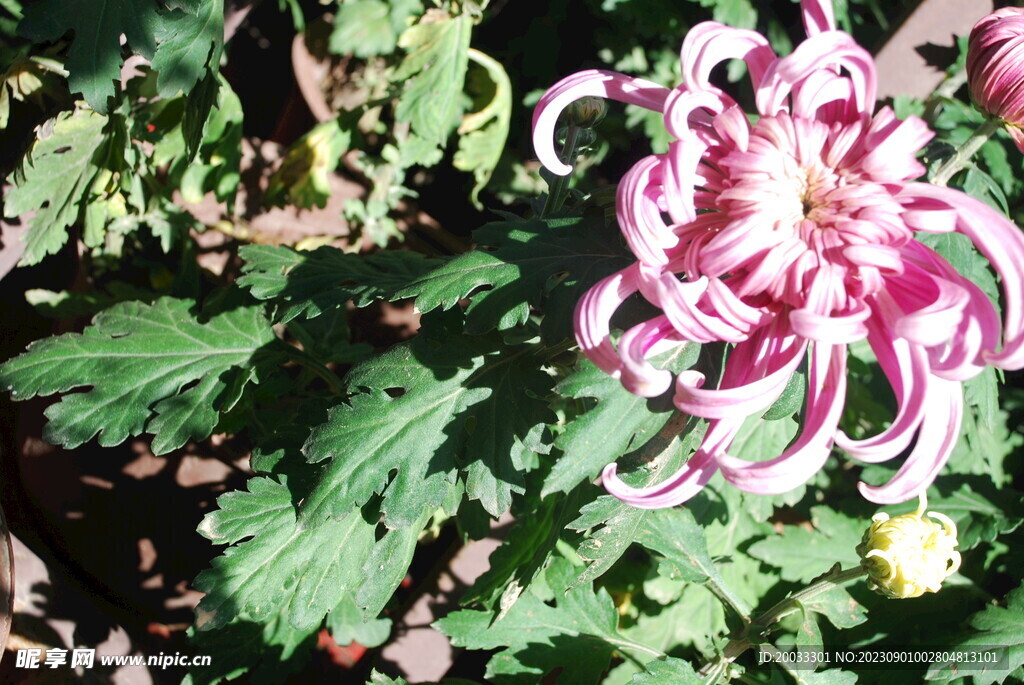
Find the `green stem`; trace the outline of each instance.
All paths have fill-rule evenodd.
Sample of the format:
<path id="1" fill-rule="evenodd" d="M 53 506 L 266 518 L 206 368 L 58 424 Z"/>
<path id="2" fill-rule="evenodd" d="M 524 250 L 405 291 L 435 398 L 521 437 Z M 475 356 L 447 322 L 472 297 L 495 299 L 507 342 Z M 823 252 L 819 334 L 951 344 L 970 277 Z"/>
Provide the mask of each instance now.
<path id="1" fill-rule="evenodd" d="M 931 179 L 932 184 L 946 186 L 952 177 L 965 166 L 979 149 L 1002 124 L 1001 120 L 995 117 L 988 117 L 953 155 L 942 163 Z"/>
<path id="2" fill-rule="evenodd" d="M 800 603 L 829 591 L 836 587 L 867 574 L 866 570 L 859 566 L 848 569 L 837 569 L 811 585 L 782 600 L 747 625 L 740 636 L 731 640 L 717 659 L 706 664 L 700 671 L 701 676 L 721 675 L 733 661 L 756 644 L 751 638 L 752 636 L 760 642 L 761 634 L 784 617 L 800 609 Z"/>
<path id="3" fill-rule="evenodd" d="M 541 214 L 542 218 L 550 216 L 561 209 L 567 195 L 572 173 L 572 171 L 563 176 L 556 176 L 549 182 L 549 191 Z M 560 159 L 574 168 L 578 153 L 577 146 L 580 128 L 571 124 L 568 128 Z"/>
<path id="4" fill-rule="evenodd" d="M 609 643 L 625 649 L 637 651 L 648 655 L 654 658 L 664 658 L 668 655 L 658 650 L 623 638 L 616 639 L 610 638 L 606 638 Z M 630 655 L 623 654 L 629 659 Z M 644 664 L 637 664 L 642 667 Z"/>

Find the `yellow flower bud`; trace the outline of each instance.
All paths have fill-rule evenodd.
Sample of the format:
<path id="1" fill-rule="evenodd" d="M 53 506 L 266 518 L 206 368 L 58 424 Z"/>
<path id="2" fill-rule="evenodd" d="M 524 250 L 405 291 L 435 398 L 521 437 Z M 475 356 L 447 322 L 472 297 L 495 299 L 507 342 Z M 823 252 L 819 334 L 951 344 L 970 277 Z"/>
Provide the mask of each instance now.
<path id="1" fill-rule="evenodd" d="M 954 550 L 958 543 L 956 526 L 950 518 L 937 512 L 927 512 L 927 518 L 923 517 L 928 501 L 922 492 L 917 512 L 890 518 L 886 513 L 877 513 L 857 550 L 868 573 L 868 584 L 871 589 L 887 597 L 900 599 L 920 596 L 926 592 L 938 592 L 945 579 L 958 570 L 962 556 Z"/>

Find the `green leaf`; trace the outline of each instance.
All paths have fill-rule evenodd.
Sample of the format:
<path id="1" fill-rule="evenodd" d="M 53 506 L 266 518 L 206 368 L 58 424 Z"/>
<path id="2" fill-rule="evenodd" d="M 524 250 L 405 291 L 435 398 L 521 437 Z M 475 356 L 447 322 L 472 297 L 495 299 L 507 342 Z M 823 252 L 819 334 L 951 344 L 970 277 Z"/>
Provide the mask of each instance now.
<path id="1" fill-rule="evenodd" d="M 918 241 L 936 251 L 944 258 L 964 277 L 979 287 L 990 299 L 999 312 L 999 287 L 987 261 L 973 245 L 970 239 L 960 233 L 947 233 L 935 234 L 919 232 L 915 236 Z"/>
<path id="2" fill-rule="evenodd" d="M 866 609 L 850 595 L 848 591 L 842 586 L 837 586 L 828 591 L 801 603 L 806 611 L 819 613 L 825 616 L 835 627 L 840 629 L 851 628 L 867 621 Z M 796 644 L 807 644 L 798 640 Z"/>
<path id="3" fill-rule="evenodd" d="M 489 93 L 489 98 L 481 108 L 464 116 L 458 130 L 460 136 L 457 150 L 452 165 L 459 170 L 473 172 L 475 183 L 470 197 L 477 209 L 484 209 L 478 200 L 479 193 L 487 184 L 502 155 L 508 134 L 512 108 L 512 84 L 503 66 L 495 59 L 474 49 L 469 49 L 469 58 L 481 67 L 487 75 L 488 86 L 475 88 Z M 478 79 L 474 78 L 479 70 L 470 70 L 468 80 L 471 91 Z"/>
<path id="4" fill-rule="evenodd" d="M 408 682 L 404 679 L 400 677 L 393 679 L 388 676 L 373 670 L 370 675 L 370 678 L 365 685 L 408 685 Z"/>
<path id="5" fill-rule="evenodd" d="M 363 59 L 392 53 L 397 45 L 399 35 L 405 27 L 407 21 L 412 15 L 422 13 L 423 7 L 420 0 L 344 0 L 338 10 L 328 44 L 329 51 L 335 54 L 352 54 Z"/>
<path id="6" fill-rule="evenodd" d="M 69 227 L 77 221 L 90 190 L 102 170 L 95 161 L 106 148 L 103 130 L 107 123 L 107 117 L 85 110 L 60 113 L 55 120 L 51 131 L 37 140 L 26 157 L 20 170 L 13 176 L 14 186 L 5 197 L 5 216 L 13 218 L 31 211 L 35 212 L 25 236 L 26 248 L 19 265 L 29 266 L 40 262 L 46 255 L 58 252 L 67 241 Z"/>
<path id="7" fill-rule="evenodd" d="M 837 562 L 847 566 L 860 563 L 856 549 L 869 523 L 848 517 L 827 507 L 817 506 L 811 509 L 814 531 L 810 531 L 798 526 L 785 526 L 782 533 L 754 543 L 749 550 L 750 555 L 780 569 L 780 574 L 783 580 L 794 582 L 808 582 L 826 571 Z"/>
<path id="8" fill-rule="evenodd" d="M 799 685 L 855 685 L 859 680 L 858 673 L 851 671 L 845 671 L 838 669 L 830 669 L 819 671 L 790 669 L 788 672 Z"/>
<path id="9" fill-rule="evenodd" d="M 617 231 L 605 225 L 600 217 L 543 220 L 512 220 L 487 224 L 473 234 L 477 243 L 490 249 L 478 249 L 459 256 L 396 292 L 392 298 L 416 297 L 416 307 L 425 313 L 436 308 L 449 309 L 474 292 L 473 300 L 467 311 L 467 333 L 484 333 L 494 328 L 505 331 L 527 321 L 531 304 L 544 309 L 546 316 L 541 328 L 546 340 L 557 342 L 572 335 L 572 310 L 584 291 L 599 280 L 627 266 L 632 260 L 624 250 Z"/>
<path id="10" fill-rule="evenodd" d="M 570 529 L 581 531 L 597 528 L 577 547 L 577 553 L 587 564 L 574 583 L 588 583 L 606 572 L 625 552 L 638 536 L 651 511 L 632 507 L 608 494 L 581 508 L 579 518 L 569 524 Z M 672 442 L 667 449 L 644 469 L 634 473 L 620 474 L 626 482 L 634 486 L 648 486 L 662 481 L 682 465 L 685 459 L 690 456 L 703 435 L 703 430 L 691 430 L 685 436 Z"/>
<path id="11" fill-rule="evenodd" d="M 731 590 L 712 560 L 708 550 L 704 530 L 697 522 L 689 509 L 663 509 L 653 511 L 646 517 L 636 536 L 636 541 L 645 547 L 657 552 L 666 558 L 658 570 L 660 574 L 694 583 L 707 584 L 717 595 L 727 599 L 740 614 L 749 615 L 750 607 Z"/>
<path id="12" fill-rule="evenodd" d="M 1005 606 L 988 606 L 971 617 L 970 622 L 973 633 L 942 650 L 952 651 L 999 647 L 999 652 L 1005 650 L 1006 658 L 1003 668 L 977 668 L 977 663 L 953 663 L 934 664 L 929 667 L 926 678 L 930 681 L 951 682 L 968 674 L 972 676 L 976 685 L 987 685 L 1004 682 L 1012 672 L 1024 663 L 1024 587 L 1019 586 L 1005 596 Z"/>
<path id="13" fill-rule="evenodd" d="M 804 404 L 806 388 L 806 376 L 800 372 L 796 372 L 790 378 L 782 394 L 763 415 L 763 419 L 771 421 L 787 418 L 797 412 Z"/>
<path id="14" fill-rule="evenodd" d="M 248 491 L 231 492 L 218 498 L 218 510 L 210 513 L 199 526 L 199 532 L 216 544 L 234 544 L 195 579 L 194 587 L 206 593 L 196 610 L 196 625 L 199 630 L 213 630 L 237 619 L 262 623 L 274 620 L 279 615 L 297 630 L 313 630 L 319 627 L 325 615 L 353 593 L 361 593 L 366 601 L 382 606 L 400 582 L 370 570 L 370 560 L 377 547 L 392 544 L 388 534 L 377 540 L 377 522 L 367 521 L 359 511 L 351 510 L 311 528 L 296 525 L 296 507 L 289 485 L 264 476 L 249 480 Z M 406 558 L 401 569 L 403 576 L 409 562 Z"/>
<path id="15" fill-rule="evenodd" d="M 245 261 L 238 284 L 248 289 L 255 298 L 262 300 L 277 300 L 283 308 L 277 319 L 286 322 L 298 317 L 314 318 L 351 300 L 360 307 L 379 299 L 389 298 L 395 290 L 401 288 L 437 266 L 437 260 L 408 251 L 388 251 L 366 256 L 345 253 L 335 248 L 324 246 L 314 251 L 298 251 L 286 246 L 249 245 L 239 248 L 239 254 Z"/>
<path id="16" fill-rule="evenodd" d="M 963 551 L 972 549 L 983 543 L 995 541 L 999 535 L 1014 532 L 1024 521 L 1024 497 L 1010 490 L 997 490 L 990 483 L 976 479 L 974 488 L 959 475 L 941 479 L 938 484 L 940 490 L 944 490 L 947 480 L 960 486 L 941 497 L 930 497 L 929 502 L 929 511 L 936 511 L 950 517 L 957 526 L 958 550 Z"/>
<path id="17" fill-rule="evenodd" d="M 560 395 L 578 399 L 590 397 L 597 399 L 597 404 L 568 423 L 554 444 L 563 452 L 544 481 L 542 497 L 557 492 L 567 492 L 582 481 L 592 481 L 608 463 L 645 444 L 661 430 L 671 416 L 671 411 L 652 411 L 650 401 L 626 391 L 619 380 L 611 377 L 588 361 L 584 361 L 579 370 L 561 382 L 556 389 Z M 669 364 L 677 371 L 693 365 L 700 348 L 695 344 L 683 344 L 674 352 L 675 358 L 662 360 L 662 365 Z"/>
<path id="18" fill-rule="evenodd" d="M 383 493 L 382 509 L 389 527 L 405 527 L 425 511 L 438 508 L 455 482 L 456 469 L 465 468 L 469 498 L 478 499 L 491 516 L 499 516 L 510 504 L 512 491 L 523 492 L 525 465 L 517 461 L 514 447 L 551 416 L 543 400 L 551 388 L 550 377 L 539 368 L 528 347 L 507 347 L 495 336 L 472 338 L 456 336 L 427 319 L 418 337 L 354 368 L 345 379 L 350 387 L 370 390 L 332 411 L 328 423 L 315 430 L 303 449 L 310 463 L 331 459 L 304 505 L 303 517 L 314 519 L 369 500 L 374 493 Z"/>
<path id="19" fill-rule="evenodd" d="M 146 431 L 155 434 L 153 449 L 158 455 L 180 446 L 188 440 L 208 437 L 216 423 L 220 403 L 228 398 L 227 387 L 252 380 L 252 368 L 268 361 L 259 352 L 275 338 L 259 307 L 241 307 L 213 316 L 203 324 L 191 311 L 192 301 L 163 298 L 150 305 L 137 302 L 120 303 L 96 316 L 92 325 L 80 334 L 67 334 L 34 342 L 26 352 L 0 366 L 0 384 L 9 388 L 17 399 L 67 392 L 77 387 L 92 386 L 91 391 L 71 393 L 45 411 L 50 421 L 43 434 L 48 441 L 73 449 L 99 433 L 99 444 L 109 447 Z"/>
<path id="20" fill-rule="evenodd" d="M 107 113 L 108 106 L 107 99 L 116 93 L 115 82 L 120 82 L 120 69 L 123 62 L 119 38 L 124 33 L 131 49 L 152 60 L 157 49 L 155 36 L 161 25 L 160 4 L 154 0 L 39 0 L 26 6 L 23 20 L 19 25 L 19 33 L 37 42 L 56 41 L 70 30 L 74 32 L 74 39 L 68 51 L 65 66 L 69 73 L 68 82 L 72 92 L 81 92 L 92 109 L 102 114 Z"/>
<path id="21" fill-rule="evenodd" d="M 618 633 L 618 615 L 610 596 L 603 588 L 594 593 L 589 586 L 580 586 L 556 598 L 557 607 L 550 606 L 532 594 L 525 594 L 503 619 L 492 623 L 492 614 L 486 611 L 466 610 L 455 612 L 434 623 L 434 627 L 449 637 L 453 645 L 473 649 L 503 649 L 488 662 L 485 676 L 497 685 L 536 683 L 556 668 L 561 668 L 559 680 L 579 684 L 597 683 L 609 665 L 612 653 L 618 649 L 636 649 Z M 553 585 L 568 584 L 576 571 L 564 560 L 556 559 L 547 572 L 556 579 Z"/>
<path id="22" fill-rule="evenodd" d="M 643 673 L 634 674 L 628 685 L 700 685 L 705 682 L 696 672 L 689 663 L 681 659 L 673 657 L 664 658 L 645 664 Z"/>
<path id="23" fill-rule="evenodd" d="M 375 618 L 368 621 L 364 621 L 364 613 L 356 604 L 352 597 L 346 595 L 331 611 L 327 617 L 327 627 L 337 644 L 344 646 L 354 642 L 368 648 L 376 647 L 385 643 L 390 636 L 392 623 L 390 618 Z"/>
<path id="24" fill-rule="evenodd" d="M 224 6 L 219 0 L 203 0 L 195 3 L 177 3 L 179 8 L 165 14 L 155 32 L 158 48 L 152 60 L 152 66 L 157 72 L 157 82 L 160 95 L 164 97 L 172 97 L 180 92 L 189 93 L 210 72 L 216 73 L 219 69 L 224 30 Z M 176 3 L 168 3 L 171 7 Z"/>
<path id="25" fill-rule="evenodd" d="M 236 621 L 217 630 L 199 631 L 189 627 L 188 635 L 197 654 L 216 655 L 208 665 L 194 667 L 184 679 L 182 685 L 212 685 L 237 678 L 245 673 L 250 673 L 245 681 L 258 685 L 269 685 L 285 682 L 308 663 L 317 643 L 317 629 L 297 630 L 281 618 L 276 618 L 265 624 Z"/>
<path id="26" fill-rule="evenodd" d="M 535 510 L 518 515 L 516 523 L 500 546 L 490 556 L 488 570 L 476 580 L 461 601 L 465 605 L 478 603 L 491 610 L 497 609 L 499 619 L 512 608 L 523 592 L 528 589 L 548 563 L 567 524 L 578 515 L 580 502 L 586 497 L 580 488 L 563 497 L 549 497 L 542 500 Z"/>
<path id="27" fill-rule="evenodd" d="M 440 9 L 426 13 L 417 24 L 405 30 L 400 37 L 397 44 L 408 52 L 391 77 L 392 82 L 404 85 L 404 90 L 395 111 L 397 121 L 410 123 L 414 132 L 419 136 L 437 145 L 443 145 L 454 126 L 460 112 L 463 86 L 468 66 L 468 51 L 471 37 L 472 19 L 467 13 L 453 18 Z"/>

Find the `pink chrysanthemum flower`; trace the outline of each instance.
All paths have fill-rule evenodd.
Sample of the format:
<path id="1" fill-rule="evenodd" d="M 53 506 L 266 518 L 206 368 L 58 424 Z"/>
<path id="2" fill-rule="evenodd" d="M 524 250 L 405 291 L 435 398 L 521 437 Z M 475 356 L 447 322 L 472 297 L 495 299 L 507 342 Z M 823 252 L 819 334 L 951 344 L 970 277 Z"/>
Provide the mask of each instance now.
<path id="1" fill-rule="evenodd" d="M 570 171 L 553 150 L 554 129 L 561 110 L 579 97 L 601 96 L 659 111 L 675 140 L 667 153 L 643 158 L 623 178 L 617 190 L 617 220 L 638 262 L 598 283 L 579 301 L 576 312 L 577 340 L 588 358 L 635 394 L 655 397 L 674 387 L 674 404 L 685 413 L 710 420 L 704 443 L 684 466 L 660 485 L 636 489 L 620 481 L 613 463 L 602 474 L 608 491 L 627 502 L 644 508 L 672 507 L 695 495 L 719 469 L 732 484 L 751 493 L 777 494 L 801 485 L 823 466 L 834 444 L 861 462 L 881 462 L 913 448 L 896 475 L 882 487 L 859 484 L 864 497 L 879 504 L 906 501 L 930 484 L 951 453 L 959 434 L 963 404 L 961 383 L 990 364 L 1007 370 L 1024 367 L 1024 238 L 1000 213 L 960 192 L 913 181 L 926 171 L 914 156 L 933 135 L 918 117 L 900 121 L 887 106 L 875 113 L 876 79 L 872 57 L 846 34 L 836 30 L 828 0 L 802 0 L 803 20 L 809 37 L 788 57 L 778 58 L 762 35 L 708 21 L 688 33 L 680 53 L 685 84 L 673 89 L 613 72 L 590 70 L 566 78 L 547 91 L 534 113 L 534 140 L 541 162 L 556 174 Z M 866 337 L 891 385 L 899 408 L 890 426 L 875 437 L 855 441 L 837 430 L 845 398 L 847 345 Z M 744 418 L 764 412 L 780 394 L 804 357 L 810 356 L 804 431 L 785 453 L 764 462 L 747 462 L 728 453 Z M 1005 286 L 1005 321 L 1001 323 L 987 296 L 934 251 L 914 240 L 914 231 L 965 233 L 990 260 Z M 733 343 L 719 389 L 703 389 L 704 376 L 692 369 L 675 377 L 646 360 L 666 346 L 687 341 Z M 752 124 L 734 101 L 708 81 L 713 68 L 726 59 L 744 59 L 756 93 L 757 121 Z M 616 345 L 610 338 L 610 317 L 624 301 L 637 292 L 663 313 L 622 333 Z"/>
<path id="2" fill-rule="evenodd" d="M 979 108 L 1006 122 L 1006 129 L 1020 150 L 1024 151 L 1024 84 L 1024 8 L 1003 8 L 982 18 L 973 28 L 968 41 L 967 69 L 968 81 L 972 98 Z"/>

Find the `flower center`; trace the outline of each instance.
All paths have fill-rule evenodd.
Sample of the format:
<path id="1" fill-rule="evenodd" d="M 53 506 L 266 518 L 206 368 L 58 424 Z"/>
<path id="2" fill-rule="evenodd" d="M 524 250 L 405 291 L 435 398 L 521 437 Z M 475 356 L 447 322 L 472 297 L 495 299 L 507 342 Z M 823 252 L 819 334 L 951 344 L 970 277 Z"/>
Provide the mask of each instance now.
<path id="1" fill-rule="evenodd" d="M 764 117 L 755 125 L 745 150 L 735 149 L 719 161 L 731 185 L 717 197 L 718 209 L 727 214 L 731 221 L 756 215 L 759 221 L 772 230 L 798 236 L 810 243 L 812 230 L 832 225 L 838 213 L 836 204 L 831 196 L 835 190 L 845 187 L 848 182 L 846 175 L 827 164 L 822 156 L 828 139 L 829 128 L 821 122 L 793 118 L 783 114 L 776 117 Z"/>

